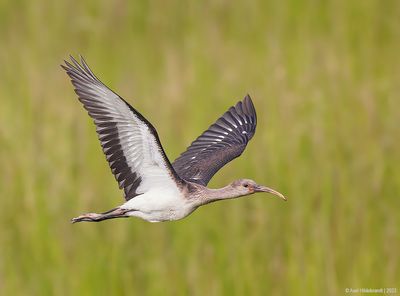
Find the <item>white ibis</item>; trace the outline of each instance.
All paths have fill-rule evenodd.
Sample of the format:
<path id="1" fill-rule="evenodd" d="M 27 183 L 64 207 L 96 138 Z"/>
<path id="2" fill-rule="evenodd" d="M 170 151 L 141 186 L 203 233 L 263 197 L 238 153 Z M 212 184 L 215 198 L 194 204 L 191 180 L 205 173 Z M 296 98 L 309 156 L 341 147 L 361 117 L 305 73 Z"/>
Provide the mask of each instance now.
<path id="1" fill-rule="evenodd" d="M 211 189 L 206 187 L 210 179 L 221 167 L 242 154 L 247 144 L 254 135 L 256 127 L 256 114 L 254 106 L 249 95 L 232 107 L 204 132 L 171 164 L 166 155 L 161 144 L 156 130 L 150 122 L 121 97 L 112 91 L 95 76 L 82 57 L 80 64 L 71 56 L 72 63 L 66 62 L 62 67 L 70 77 L 80 101 L 94 122 L 101 145 L 112 172 L 124 193 L 125 203 L 104 213 L 88 213 L 72 219 L 73 223 L 82 221 L 95 222 L 113 218 L 138 217 L 151 222 L 178 220 L 187 216 L 199 207 L 217 201 L 245 196 L 258 192 L 267 192 L 286 200 L 281 193 L 248 179 L 239 179 L 220 189 Z"/>

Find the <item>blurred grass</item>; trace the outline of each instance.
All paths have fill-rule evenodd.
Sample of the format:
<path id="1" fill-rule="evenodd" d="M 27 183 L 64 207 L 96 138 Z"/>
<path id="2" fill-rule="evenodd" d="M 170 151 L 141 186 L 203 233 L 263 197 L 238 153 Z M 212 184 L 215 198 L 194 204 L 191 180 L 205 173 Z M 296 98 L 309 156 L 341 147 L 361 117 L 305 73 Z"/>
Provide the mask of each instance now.
<path id="1" fill-rule="evenodd" d="M 394 0 L 334 1 L 245 1 L 233 4 L 229 1 L 114 1 L 44 1 L 0 1 L 0 212 L 0 294 L 5 295 L 188 295 L 342 295 L 346 287 L 400 287 L 399 253 L 400 133 L 400 62 L 400 3 Z M 200 209 L 183 221 L 153 224 L 137 220 L 120 220 L 94 224 L 69 225 L 70 218 L 86 211 L 104 211 L 122 202 L 121 195 L 101 152 L 93 125 L 78 102 L 69 81 L 58 65 L 71 54 L 83 54 L 99 77 L 142 112 L 156 126 L 169 158 L 174 159 L 197 136 L 230 106 L 249 92 L 255 101 L 259 120 L 257 133 L 242 157 L 223 169 L 210 184 L 216 188 L 236 178 L 248 177 L 277 189 L 290 197 L 288 202 L 260 195 L 228 202 L 217 203 Z"/>

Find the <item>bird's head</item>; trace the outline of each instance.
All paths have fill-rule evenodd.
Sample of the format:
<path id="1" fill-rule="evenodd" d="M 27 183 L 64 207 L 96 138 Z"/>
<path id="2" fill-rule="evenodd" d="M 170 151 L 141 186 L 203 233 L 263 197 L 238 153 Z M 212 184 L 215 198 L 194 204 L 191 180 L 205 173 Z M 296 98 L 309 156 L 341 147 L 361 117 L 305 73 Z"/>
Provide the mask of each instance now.
<path id="1" fill-rule="evenodd" d="M 286 197 L 279 192 L 265 186 L 257 184 L 255 181 L 248 179 L 238 179 L 231 183 L 231 186 L 242 195 L 247 195 L 252 194 L 258 192 L 265 192 L 270 193 L 279 197 L 286 201 Z"/>

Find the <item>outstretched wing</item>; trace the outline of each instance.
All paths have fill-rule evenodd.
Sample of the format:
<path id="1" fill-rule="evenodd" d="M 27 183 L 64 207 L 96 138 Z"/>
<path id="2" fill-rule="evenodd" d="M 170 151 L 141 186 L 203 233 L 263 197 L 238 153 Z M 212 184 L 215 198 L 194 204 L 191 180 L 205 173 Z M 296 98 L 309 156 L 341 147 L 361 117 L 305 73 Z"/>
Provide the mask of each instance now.
<path id="1" fill-rule="evenodd" d="M 175 170 L 182 179 L 200 184 L 206 186 L 214 174 L 227 163 L 242 154 L 247 144 L 254 135 L 256 127 L 256 114 L 254 106 L 248 94 L 244 99 L 231 108 L 225 113 L 189 146 L 186 151 L 177 158 L 172 165 Z"/>
<path id="2" fill-rule="evenodd" d="M 180 180 L 171 165 L 162 147 L 155 129 L 145 118 L 122 98 L 108 88 L 96 77 L 82 58 L 80 63 L 71 57 L 72 64 L 66 61 L 62 67 L 70 77 L 80 101 L 96 125 L 96 129 L 102 148 L 113 174 L 119 184 L 119 188 L 124 190 L 125 199 L 128 200 L 147 191 L 150 187 L 165 186 L 175 186 L 176 181 Z"/>

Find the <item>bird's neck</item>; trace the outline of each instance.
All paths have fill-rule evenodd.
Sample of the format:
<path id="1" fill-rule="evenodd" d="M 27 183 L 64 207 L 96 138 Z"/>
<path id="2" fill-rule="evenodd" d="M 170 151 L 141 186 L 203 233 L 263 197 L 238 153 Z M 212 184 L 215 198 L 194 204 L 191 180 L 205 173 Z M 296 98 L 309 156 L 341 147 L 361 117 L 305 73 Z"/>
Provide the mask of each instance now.
<path id="1" fill-rule="evenodd" d="M 227 199 L 231 199 L 236 198 L 242 196 L 236 192 L 230 185 L 229 185 L 222 188 L 217 189 L 213 189 L 207 188 L 207 191 L 205 197 L 205 203 L 209 203 L 221 200 Z"/>

